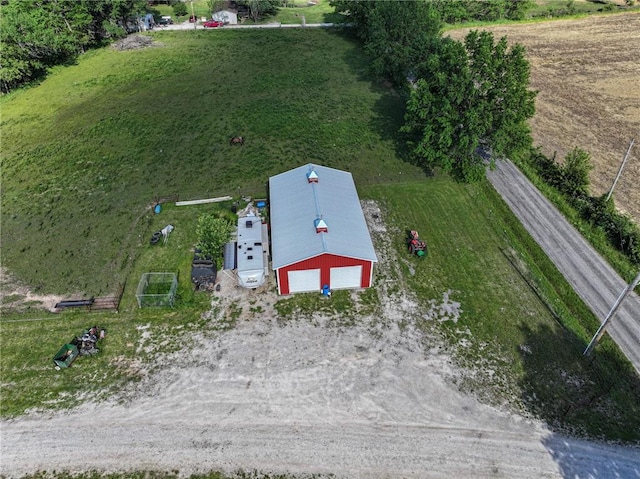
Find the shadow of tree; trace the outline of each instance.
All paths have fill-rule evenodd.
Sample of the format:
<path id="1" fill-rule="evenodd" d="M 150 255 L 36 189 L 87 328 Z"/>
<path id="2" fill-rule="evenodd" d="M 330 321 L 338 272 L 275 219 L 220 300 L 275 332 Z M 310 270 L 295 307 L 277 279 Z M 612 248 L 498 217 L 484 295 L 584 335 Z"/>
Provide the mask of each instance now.
<path id="1" fill-rule="evenodd" d="M 361 43 L 355 34 L 355 29 L 343 28 L 331 32 L 331 34 L 340 36 L 352 42 L 356 48 L 347 51 L 344 56 L 345 63 L 350 66 L 352 72 L 356 74 L 358 80 L 370 82 L 372 91 L 380 97 L 375 103 L 373 109 L 374 114 L 369 124 L 372 131 L 378 135 L 381 140 L 392 142 L 397 157 L 403 161 L 413 166 L 417 165 L 412 158 L 411 151 L 407 143 L 410 139 L 407 135 L 400 132 L 400 128 L 403 126 L 406 109 L 407 96 L 406 92 L 400 91 L 391 83 L 387 80 L 374 77 L 369 67 L 368 59 L 363 52 Z M 433 171 L 422 168 L 425 174 L 432 175 Z"/>
<path id="2" fill-rule="evenodd" d="M 590 437 L 629 442 L 640 442 L 640 377 L 610 338 L 605 337 L 592 357 L 586 359 L 582 354 L 587 344 L 571 332 L 559 326 L 553 327 L 544 325 L 534 329 L 524 322 L 520 327 L 526 339 L 519 347 L 524 374 L 520 382 L 524 404 L 536 416 L 546 421 L 552 430 L 573 433 Z"/>
<path id="3" fill-rule="evenodd" d="M 379 134 L 381 139 L 393 142 L 395 151 L 399 158 L 408 163 L 415 164 L 412 160 L 411 151 L 408 145 L 409 136 L 399 131 L 404 123 L 404 118 L 406 111 L 406 106 L 407 98 L 402 92 L 398 92 L 388 81 L 381 81 L 376 83 L 372 84 L 372 88 L 380 93 L 380 97 L 374 106 L 375 115 L 370 123 L 371 129 Z"/>
<path id="4" fill-rule="evenodd" d="M 552 434 L 541 441 L 559 467 L 562 477 L 569 478 L 640 478 L 640 451 L 633 447 L 623 448 L 618 446 L 573 439 L 569 440 L 559 435 Z"/>

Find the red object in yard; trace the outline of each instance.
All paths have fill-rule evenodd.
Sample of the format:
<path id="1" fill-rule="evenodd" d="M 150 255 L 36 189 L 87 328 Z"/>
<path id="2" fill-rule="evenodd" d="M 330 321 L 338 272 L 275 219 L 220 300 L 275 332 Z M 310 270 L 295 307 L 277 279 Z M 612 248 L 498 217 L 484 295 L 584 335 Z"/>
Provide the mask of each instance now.
<path id="1" fill-rule="evenodd" d="M 214 20 L 210 20 L 203 23 L 203 27 L 208 28 L 212 28 L 221 27 L 225 24 L 223 22 Z"/>
<path id="2" fill-rule="evenodd" d="M 418 256 L 419 257 L 425 257 L 427 250 L 426 242 L 420 239 L 417 230 L 412 230 L 408 232 L 407 242 L 408 248 L 410 253 Z"/>

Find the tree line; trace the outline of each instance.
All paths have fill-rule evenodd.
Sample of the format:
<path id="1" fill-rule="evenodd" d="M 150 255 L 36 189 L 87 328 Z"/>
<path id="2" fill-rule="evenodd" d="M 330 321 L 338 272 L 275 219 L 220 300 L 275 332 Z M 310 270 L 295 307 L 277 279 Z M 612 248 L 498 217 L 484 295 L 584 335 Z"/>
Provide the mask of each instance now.
<path id="1" fill-rule="evenodd" d="M 580 148 L 572 150 L 561 164 L 545 156 L 533 144 L 527 121 L 534 116 L 536 92 L 529 90 L 530 67 L 521 44 L 509 46 L 505 37 L 495 40 L 490 32 L 471 31 L 461 43 L 441 34 L 444 22 L 454 23 L 471 19 L 492 19 L 497 15 L 514 19 L 521 18 L 528 7 L 527 1 L 507 0 L 489 0 L 481 2 L 464 0 L 417 0 L 396 2 L 357 0 L 333 0 L 332 4 L 354 28 L 371 60 L 372 74 L 390 80 L 407 99 L 404 122 L 399 132 L 404 135 L 413 160 L 428 171 L 437 167 L 466 183 L 484 178 L 488 157 L 507 157 L 531 165 L 538 176 L 562 194 L 581 217 L 606 235 L 609 242 L 635 264 L 640 264 L 640 230 L 629 216 L 616 211 L 613 200 L 589 195 L 589 173 L 592 168 L 589 154 Z"/>
<path id="2" fill-rule="evenodd" d="M 482 1 L 474 0 L 431 0 L 440 17 L 445 23 L 452 24 L 473 21 L 494 21 L 502 19 L 515 20 L 522 20 L 527 12 L 531 7 L 535 6 L 535 2 L 531 0 L 486 0 Z"/>
<path id="3" fill-rule="evenodd" d="M 137 17 L 154 10 L 149 9 L 157 3 L 164 3 L 173 7 L 175 16 L 188 15 L 187 5 L 181 0 L 0 0 L 0 93 L 6 93 L 43 76 L 50 67 L 71 62 L 81 53 L 127 35 L 132 27 L 136 29 Z M 254 21 L 275 13 L 284 0 L 237 0 L 235 4 L 247 10 Z M 207 7 L 212 13 L 221 9 L 227 4 L 222 0 L 207 0 Z"/>
<path id="4" fill-rule="evenodd" d="M 545 183 L 559 192 L 584 221 L 602 232 L 610 244 L 618 250 L 634 264 L 640 266 L 640 229 L 634 222 L 630 216 L 616 210 L 613 197 L 607 199 L 608 193 L 598 196 L 594 196 L 589 193 L 590 180 L 589 173 L 593 168 L 589 154 L 580 148 L 576 147 L 565 156 L 563 163 L 559 163 L 555 157 L 549 158 L 536 149 L 524 160 Z"/>
<path id="5" fill-rule="evenodd" d="M 357 0 L 333 0 L 332 4 L 354 28 L 371 60 L 371 68 L 374 75 L 389 79 L 407 98 L 405 122 L 401 129 L 415 162 L 426 170 L 440 168 L 461 181 L 476 181 L 483 177 L 488 157 L 512 157 L 530 150 L 532 142 L 527 120 L 535 114 L 535 92 L 529 89 L 530 67 L 521 44 L 509 46 L 505 37 L 496 41 L 490 32 L 471 31 L 462 43 L 442 35 L 443 17 L 453 15 L 454 8 L 469 14 L 521 16 L 525 2 L 506 0 L 490 0 L 485 2 L 422 0 L 396 2 Z"/>
<path id="6" fill-rule="evenodd" d="M 0 90 L 5 93 L 42 75 L 52 66 L 72 61 L 79 54 L 112 39 L 119 38 L 127 34 L 127 24 L 132 18 L 145 12 L 147 0 L 3 0 L 0 5 Z"/>

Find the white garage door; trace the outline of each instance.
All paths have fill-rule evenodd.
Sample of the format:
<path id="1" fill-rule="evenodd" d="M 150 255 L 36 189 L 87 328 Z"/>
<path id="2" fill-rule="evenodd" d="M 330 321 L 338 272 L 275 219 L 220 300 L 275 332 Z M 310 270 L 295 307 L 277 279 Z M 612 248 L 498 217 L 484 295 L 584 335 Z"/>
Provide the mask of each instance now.
<path id="1" fill-rule="evenodd" d="M 359 288 L 361 284 L 362 264 L 357 266 L 345 267 L 335 267 L 330 269 L 330 285 L 331 289 Z"/>
<path id="2" fill-rule="evenodd" d="M 289 271 L 288 273 L 289 289 L 290 293 L 313 291 L 319 292 L 321 288 L 320 283 L 320 268 L 311 270 Z"/>

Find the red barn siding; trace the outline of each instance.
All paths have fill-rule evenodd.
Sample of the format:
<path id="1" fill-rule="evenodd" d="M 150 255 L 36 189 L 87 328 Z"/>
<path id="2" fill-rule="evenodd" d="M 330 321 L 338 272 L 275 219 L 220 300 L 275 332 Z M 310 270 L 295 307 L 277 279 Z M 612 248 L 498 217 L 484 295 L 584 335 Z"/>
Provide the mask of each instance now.
<path id="1" fill-rule="evenodd" d="M 321 255 L 310 258 L 279 269 L 277 271 L 277 275 L 280 294 L 284 295 L 289 294 L 288 271 L 294 271 L 316 269 L 321 269 L 321 282 L 319 289 L 325 284 L 330 284 L 330 269 L 333 267 L 344 267 L 362 265 L 362 271 L 360 287 L 367 288 L 371 286 L 371 281 L 372 263 L 371 261 L 336 255 L 326 253 Z"/>

